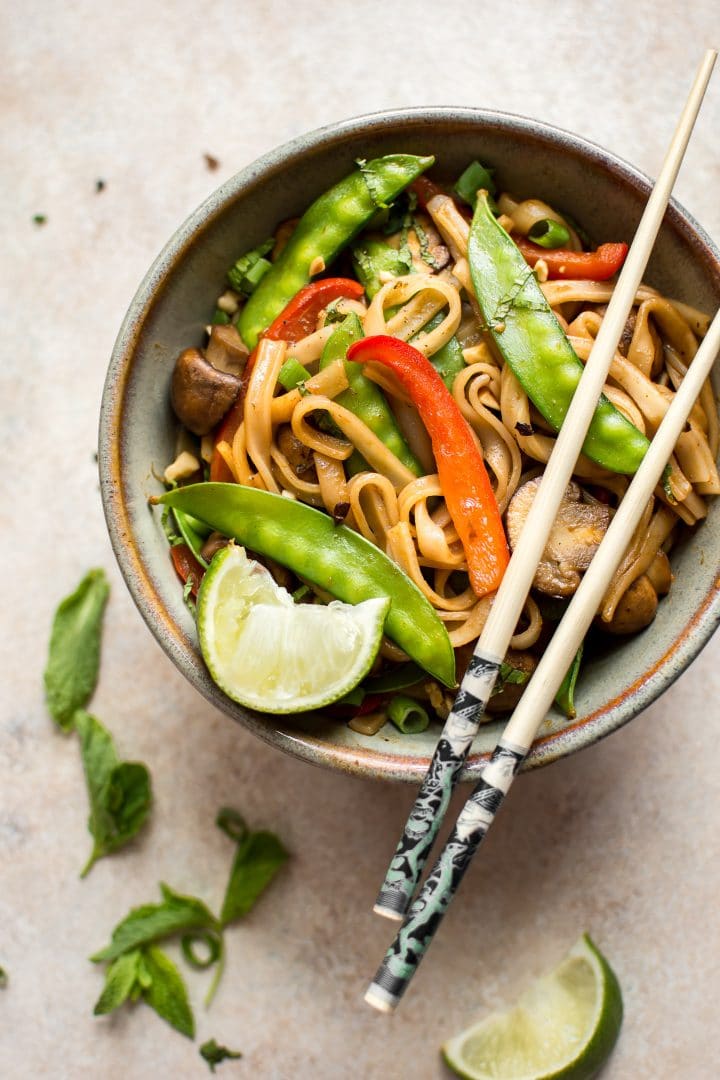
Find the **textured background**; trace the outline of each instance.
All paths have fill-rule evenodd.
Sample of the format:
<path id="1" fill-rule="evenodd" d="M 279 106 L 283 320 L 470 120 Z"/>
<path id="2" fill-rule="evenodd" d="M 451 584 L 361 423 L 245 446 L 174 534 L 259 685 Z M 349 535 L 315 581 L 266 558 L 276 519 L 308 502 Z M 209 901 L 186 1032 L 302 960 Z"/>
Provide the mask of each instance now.
<path id="1" fill-rule="evenodd" d="M 718 718 L 720 642 L 716 640 L 664 698 L 623 731 L 589 751 L 520 780 L 402 1008 L 392 1019 L 370 1013 L 360 999 L 393 930 L 369 913 L 378 882 L 414 792 L 322 772 L 273 752 L 217 714 L 190 689 L 146 631 L 116 571 L 103 523 L 93 456 L 103 375 L 119 323 L 143 272 L 173 230 L 219 182 L 266 150 L 303 130 L 379 108 L 423 103 L 489 106 L 536 116 L 591 137 L 651 173 L 656 171 L 701 51 L 720 37 L 716 0 L 692 0 L 678 16 L 671 1 L 492 5 L 303 3 L 65 3 L 7 0 L 0 11 L 0 110 L 2 252 L 0 398 L 5 465 L 0 476 L 0 514 L 4 552 L 0 703 L 0 960 L 12 979 L 0 996 L 0 1075 L 6 1078 L 208 1076 L 195 1047 L 143 1008 L 99 1021 L 90 1016 L 102 979 L 87 959 L 131 905 L 153 899 L 159 878 L 218 904 L 228 871 L 229 845 L 211 824 L 219 804 L 234 803 L 256 825 L 277 829 L 295 856 L 256 912 L 228 935 L 230 963 L 211 1012 L 202 1009 L 203 976 L 191 978 L 200 1034 L 243 1049 L 244 1061 L 222 1065 L 222 1075 L 270 1078 L 440 1078 L 439 1043 L 483 1011 L 507 1003 L 530 978 L 553 964 L 587 927 L 612 959 L 624 988 L 627 1020 L 607 1078 L 715 1078 L 720 1048 L 715 1002 L 720 986 L 717 916 L 719 780 L 706 732 Z M 131 850 L 99 863 L 84 883 L 77 876 L 88 846 L 84 787 L 76 744 L 55 731 L 42 706 L 40 679 L 52 609 L 90 565 L 104 565 L 113 579 L 100 687 L 92 709 L 112 728 L 122 755 L 149 763 L 157 797 L 151 826 Z M 675 192 L 682 203 L 720 240 L 720 75 L 716 75 Z M 204 166 L 205 151 L 222 162 L 214 174 Z M 49 217 L 41 229 L 30 220 L 40 211 Z"/>

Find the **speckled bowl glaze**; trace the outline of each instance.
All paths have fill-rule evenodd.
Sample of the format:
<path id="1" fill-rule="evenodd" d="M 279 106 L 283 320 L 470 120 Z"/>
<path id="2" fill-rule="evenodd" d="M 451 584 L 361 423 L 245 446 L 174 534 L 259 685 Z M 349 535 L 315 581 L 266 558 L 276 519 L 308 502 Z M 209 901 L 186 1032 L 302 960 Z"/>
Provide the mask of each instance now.
<path id="1" fill-rule="evenodd" d="M 200 656 L 195 629 L 170 562 L 158 514 L 148 507 L 148 497 L 161 489 L 156 477 L 173 457 L 177 427 L 169 406 L 168 389 L 174 359 L 182 348 L 203 342 L 203 330 L 232 260 L 271 234 L 280 221 L 300 213 L 310 201 L 351 169 L 355 160 L 393 152 L 432 153 L 437 157 L 436 174 L 454 177 L 474 157 L 496 168 L 500 186 L 522 196 L 536 195 L 576 217 L 596 239 L 631 240 L 649 190 L 649 180 L 627 163 L 582 138 L 523 117 L 472 109 L 422 108 L 381 113 L 349 120 L 301 137 L 269 153 L 225 183 L 187 220 L 164 248 L 140 286 L 121 328 L 110 364 L 102 404 L 99 451 L 103 503 L 113 547 L 132 596 L 152 632 L 175 664 L 204 696 L 233 719 L 271 745 L 316 764 L 383 779 L 418 781 L 426 771 L 438 732 L 436 725 L 421 735 L 402 736 L 390 724 L 371 739 L 317 715 L 283 719 L 251 712 L 228 700 L 211 681 Z M 720 585 L 717 556 L 720 528 L 720 502 L 696 534 L 682 543 L 672 558 L 676 582 L 649 629 L 632 639 L 615 643 L 585 665 L 577 694 L 578 718 L 570 723 L 554 711 L 548 716 L 525 767 L 539 767 L 593 743 L 623 726 L 658 697 L 691 662 L 711 636 L 720 618 Z M 720 252 L 677 202 L 667 212 L 645 279 L 667 294 L 713 313 L 720 304 Z M 484 725 L 473 747 L 464 776 L 476 777 L 498 736 L 501 722 Z"/>

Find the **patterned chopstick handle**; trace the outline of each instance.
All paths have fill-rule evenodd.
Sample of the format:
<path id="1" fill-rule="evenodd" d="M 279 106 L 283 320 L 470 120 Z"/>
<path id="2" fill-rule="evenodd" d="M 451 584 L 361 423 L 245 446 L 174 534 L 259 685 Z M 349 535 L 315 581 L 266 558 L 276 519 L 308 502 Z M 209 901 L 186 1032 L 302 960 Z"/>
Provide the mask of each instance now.
<path id="1" fill-rule="evenodd" d="M 393 1009 L 398 1003 L 427 949 L 455 893 L 474 854 L 487 832 L 528 750 L 505 743 L 501 740 L 497 745 L 490 761 L 483 771 L 481 778 L 458 818 L 455 828 L 403 923 L 393 944 L 387 953 L 366 995 L 367 1002 L 385 1011 Z"/>
<path id="2" fill-rule="evenodd" d="M 411 901 L 450 800 L 455 783 L 464 764 L 495 684 L 500 665 L 500 659 L 476 653 L 472 656 L 452 710 L 447 719 L 427 774 L 417 797 L 374 907 L 376 913 L 392 918 L 402 918 Z"/>

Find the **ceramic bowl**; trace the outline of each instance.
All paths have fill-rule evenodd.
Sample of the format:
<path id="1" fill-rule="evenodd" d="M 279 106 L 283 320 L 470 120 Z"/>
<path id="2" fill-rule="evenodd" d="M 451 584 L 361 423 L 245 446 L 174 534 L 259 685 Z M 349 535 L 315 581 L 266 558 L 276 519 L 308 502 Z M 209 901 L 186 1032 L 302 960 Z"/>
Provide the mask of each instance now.
<path id="1" fill-rule="evenodd" d="M 299 214 L 316 196 L 352 169 L 355 160 L 399 151 L 437 155 L 436 174 L 453 178 L 474 157 L 496 168 L 500 186 L 522 196 L 536 195 L 574 216 L 597 239 L 630 241 L 649 191 L 649 179 L 625 162 L 582 138 L 526 118 L 472 109 L 425 108 L 388 112 L 349 120 L 301 137 L 269 153 L 222 185 L 177 231 L 147 273 L 126 315 L 111 360 L 102 403 L 99 455 L 103 501 L 110 535 L 123 575 L 143 617 L 165 651 L 198 691 L 242 726 L 274 746 L 313 763 L 378 778 L 418 781 L 425 773 L 438 732 L 436 724 L 421 735 L 403 736 L 389 725 L 371 739 L 355 733 L 345 725 L 315 716 L 281 718 L 253 713 L 228 700 L 212 682 L 200 656 L 193 619 L 184 604 L 157 513 L 150 511 L 147 498 L 161 489 L 155 477 L 173 457 L 177 430 L 167 392 L 174 360 L 181 348 L 204 342 L 203 328 L 223 286 L 225 270 L 239 254 L 265 239 L 283 219 Z M 555 711 L 547 716 L 526 767 L 544 765 L 595 742 L 621 727 L 657 698 L 690 663 L 710 637 L 720 618 L 720 595 L 715 554 L 720 540 L 720 501 L 703 524 L 673 555 L 675 585 L 646 632 L 612 645 L 584 666 L 577 694 L 578 718 L 570 723 Z M 713 313 L 720 304 L 720 253 L 700 227 L 676 202 L 668 209 L 645 279 L 664 293 Z M 476 776 L 497 738 L 500 721 L 482 727 L 466 766 L 465 777 Z"/>

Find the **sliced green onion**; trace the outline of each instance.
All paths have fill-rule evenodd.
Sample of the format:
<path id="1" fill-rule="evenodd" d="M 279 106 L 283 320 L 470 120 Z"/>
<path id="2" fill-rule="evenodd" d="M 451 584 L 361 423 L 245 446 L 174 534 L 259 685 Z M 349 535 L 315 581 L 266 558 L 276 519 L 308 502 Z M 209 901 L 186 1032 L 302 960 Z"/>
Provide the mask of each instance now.
<path id="1" fill-rule="evenodd" d="M 222 949 L 220 940 L 217 934 L 208 930 L 202 930 L 185 934 L 181 940 L 181 949 L 185 960 L 192 967 L 198 970 L 204 970 L 211 966 L 219 960 Z M 196 951 L 197 945 L 208 951 L 203 955 L 199 955 Z"/>
<path id="2" fill-rule="evenodd" d="M 415 700 L 403 695 L 396 695 L 390 703 L 387 710 L 389 719 L 403 734 L 412 734 L 424 731 L 429 726 L 429 716 L 426 710 Z"/>
<path id="3" fill-rule="evenodd" d="M 211 322 L 212 325 L 226 325 L 230 323 L 230 316 L 220 308 L 216 308 L 213 316 Z"/>
<path id="4" fill-rule="evenodd" d="M 574 703 L 574 692 L 582 659 L 584 643 L 581 644 L 568 670 L 555 697 L 555 701 L 569 719 L 574 719 L 576 715 L 576 711 Z"/>
<path id="5" fill-rule="evenodd" d="M 270 269 L 272 264 L 262 257 L 271 250 L 274 244 L 274 240 L 270 238 L 256 248 L 241 256 L 228 271 L 227 278 L 232 288 L 237 292 L 245 296 L 250 296 L 263 277 Z"/>
<path id="6" fill-rule="evenodd" d="M 551 219 L 543 219 L 534 223 L 528 233 L 528 238 L 538 245 L 548 249 L 552 249 L 566 247 L 570 240 L 569 230 L 562 224 Z"/>
<path id="7" fill-rule="evenodd" d="M 477 192 L 482 189 L 487 190 L 490 196 L 495 196 L 497 188 L 493 178 L 494 170 L 486 167 L 477 161 L 473 161 L 464 171 L 456 182 L 454 189 L 459 196 L 474 209 L 477 201 Z M 494 209 L 491 202 L 491 209 Z"/>
<path id="8" fill-rule="evenodd" d="M 242 816 L 235 809 L 228 807 L 224 807 L 217 813 L 215 824 L 219 828 L 231 839 L 238 843 L 242 842 L 248 836 L 248 828 Z"/>
<path id="9" fill-rule="evenodd" d="M 289 357 L 283 364 L 278 375 L 278 380 L 286 390 L 292 390 L 305 381 L 310 378 L 310 373 L 295 357 Z"/>

